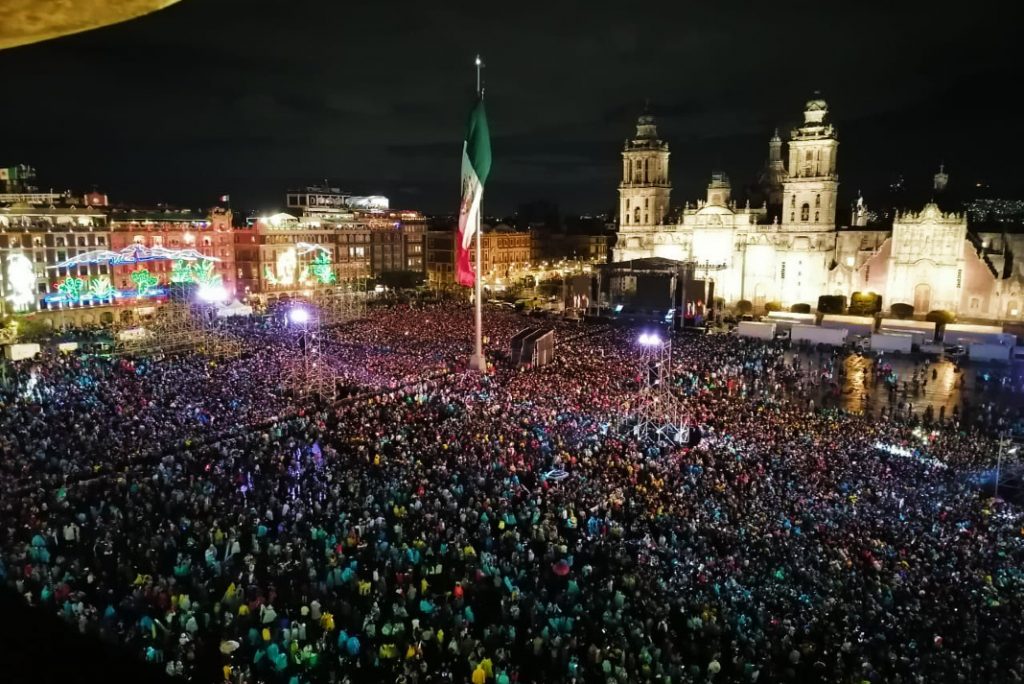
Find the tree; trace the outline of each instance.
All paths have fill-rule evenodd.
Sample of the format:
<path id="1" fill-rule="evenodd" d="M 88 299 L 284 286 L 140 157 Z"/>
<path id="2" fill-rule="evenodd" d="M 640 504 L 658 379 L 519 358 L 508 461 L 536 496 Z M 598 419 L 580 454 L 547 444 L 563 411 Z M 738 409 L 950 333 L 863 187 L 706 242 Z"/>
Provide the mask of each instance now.
<path id="1" fill-rule="evenodd" d="M 767 302 L 764 307 L 766 312 L 770 313 L 771 312 L 776 312 L 781 311 L 783 307 L 782 307 L 781 303 L 777 302 Z"/>
<path id="2" fill-rule="evenodd" d="M 927 321 L 936 323 L 935 338 L 937 340 L 941 339 L 944 334 L 946 325 L 953 323 L 956 319 L 956 313 L 946 310 L 934 310 L 929 312 L 926 316 Z"/>
<path id="3" fill-rule="evenodd" d="M 915 310 L 912 305 L 904 303 L 895 303 L 891 305 L 890 310 L 891 314 L 899 319 L 907 319 L 912 317 Z"/>
<path id="4" fill-rule="evenodd" d="M 846 309 L 846 300 L 845 296 L 839 295 L 824 295 L 819 297 L 817 309 L 819 314 L 843 314 Z"/>
<path id="5" fill-rule="evenodd" d="M 811 305 L 804 303 L 798 303 L 793 305 L 789 308 L 792 313 L 809 314 L 811 311 Z"/>
<path id="6" fill-rule="evenodd" d="M 954 312 L 946 310 L 932 310 L 926 316 L 926 320 L 938 324 L 945 325 L 956 322 L 956 315 Z"/>
<path id="7" fill-rule="evenodd" d="M 852 294 L 849 310 L 849 313 L 854 315 L 871 316 L 881 311 L 882 305 L 882 299 L 880 295 L 872 292 L 865 293 L 856 292 Z"/>
<path id="8" fill-rule="evenodd" d="M 753 309 L 752 303 L 748 300 L 740 300 L 736 303 L 735 308 L 737 312 L 744 315 L 750 313 Z"/>

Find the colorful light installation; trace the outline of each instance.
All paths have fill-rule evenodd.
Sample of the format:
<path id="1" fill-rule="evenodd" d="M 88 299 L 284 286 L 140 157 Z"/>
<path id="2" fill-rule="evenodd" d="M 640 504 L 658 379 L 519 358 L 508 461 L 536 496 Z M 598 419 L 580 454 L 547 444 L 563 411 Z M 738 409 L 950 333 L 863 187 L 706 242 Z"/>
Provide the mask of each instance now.
<path id="1" fill-rule="evenodd" d="M 83 279 L 73 276 L 67 276 L 58 286 L 58 292 L 65 296 L 66 301 L 75 302 L 80 300 L 85 284 Z"/>
<path id="2" fill-rule="evenodd" d="M 183 259 L 174 260 L 170 276 L 170 283 L 187 283 L 192 282 L 192 275 L 191 264 Z"/>
<path id="3" fill-rule="evenodd" d="M 69 268 L 85 264 L 91 264 L 128 265 L 162 260 L 205 261 L 221 261 L 218 258 L 206 255 L 193 248 L 185 249 L 169 249 L 158 245 L 151 248 L 136 244 L 124 248 L 118 251 L 104 250 L 94 250 L 80 254 L 50 267 L 50 269 Z"/>
<path id="4" fill-rule="evenodd" d="M 307 267 L 307 271 L 316 279 L 319 284 L 333 284 L 336 280 L 336 276 L 332 268 L 331 258 L 329 252 L 325 250 L 317 253 L 314 258 Z"/>
<path id="5" fill-rule="evenodd" d="M 9 285 L 9 293 L 7 297 L 17 311 L 27 310 L 36 299 L 35 290 L 36 277 L 33 263 L 24 254 L 16 253 L 8 255 L 7 262 L 7 281 Z"/>
<path id="6" fill-rule="evenodd" d="M 131 281 L 136 285 L 136 290 L 139 296 L 144 296 L 159 285 L 159 278 L 153 275 L 146 269 L 138 269 L 130 274 Z"/>
<path id="7" fill-rule="evenodd" d="M 89 294 L 93 299 L 104 300 L 112 299 L 115 295 L 115 290 L 108 276 L 103 275 L 90 279 Z"/>
<path id="8" fill-rule="evenodd" d="M 184 260 L 175 260 L 170 276 L 170 283 L 194 283 L 201 286 L 218 287 L 222 286 L 222 277 L 216 273 L 213 261 L 209 260 L 202 260 L 191 263 Z"/>

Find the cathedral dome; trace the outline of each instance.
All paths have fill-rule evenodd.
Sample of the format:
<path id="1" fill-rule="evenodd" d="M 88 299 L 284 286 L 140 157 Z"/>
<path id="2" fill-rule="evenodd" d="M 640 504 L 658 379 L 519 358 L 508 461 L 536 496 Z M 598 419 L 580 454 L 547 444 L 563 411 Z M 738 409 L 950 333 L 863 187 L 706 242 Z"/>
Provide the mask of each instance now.
<path id="1" fill-rule="evenodd" d="M 695 212 L 698 215 L 732 215 L 735 213 L 730 207 L 713 204 L 706 204 Z"/>

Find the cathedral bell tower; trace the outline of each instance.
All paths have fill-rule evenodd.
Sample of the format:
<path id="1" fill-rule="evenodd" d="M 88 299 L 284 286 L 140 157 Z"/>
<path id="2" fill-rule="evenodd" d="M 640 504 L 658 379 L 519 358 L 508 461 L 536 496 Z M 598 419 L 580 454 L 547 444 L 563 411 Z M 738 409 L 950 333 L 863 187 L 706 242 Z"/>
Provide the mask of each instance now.
<path id="1" fill-rule="evenodd" d="M 789 144 L 789 165 L 786 179 L 783 184 L 782 223 L 785 229 L 813 232 L 834 230 L 836 221 L 836 203 L 838 186 L 837 163 L 838 139 L 833 126 L 828 120 L 828 110 L 826 102 L 820 98 L 806 102 L 803 125 L 793 130 Z"/>
<path id="2" fill-rule="evenodd" d="M 669 144 L 659 139 L 654 117 L 645 111 L 638 119 L 635 137 L 626 141 L 623 150 L 622 181 L 619 186 L 620 206 L 619 231 L 650 230 L 664 222 L 668 213 L 671 184 L 668 179 L 669 165 Z"/>

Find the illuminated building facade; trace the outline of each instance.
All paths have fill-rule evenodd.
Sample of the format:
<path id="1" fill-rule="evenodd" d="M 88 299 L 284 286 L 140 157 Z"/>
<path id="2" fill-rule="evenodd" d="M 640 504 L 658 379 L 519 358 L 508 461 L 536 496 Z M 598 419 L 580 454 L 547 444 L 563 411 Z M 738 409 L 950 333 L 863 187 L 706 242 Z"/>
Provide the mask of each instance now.
<path id="1" fill-rule="evenodd" d="M 201 216 L 190 211 L 164 210 L 135 210 L 110 213 L 111 249 L 116 252 L 141 248 L 145 250 L 164 249 L 172 257 L 177 254 L 183 258 L 157 258 L 146 261 L 118 264 L 111 267 L 114 287 L 123 292 L 134 291 L 138 300 L 159 298 L 174 284 L 186 284 L 222 288 L 227 299 L 235 297 L 238 278 L 234 255 L 234 233 L 231 210 L 216 208 Z"/>
<path id="2" fill-rule="evenodd" d="M 309 295 L 315 289 L 344 281 L 370 277 L 371 273 L 371 228 L 366 222 L 354 219 L 328 221 L 306 217 L 297 217 L 287 213 L 280 213 L 258 219 L 245 229 L 238 229 L 235 234 L 235 256 L 239 277 L 240 290 L 247 295 L 268 299 L 286 295 Z"/>
<path id="3" fill-rule="evenodd" d="M 343 191 L 339 188 L 323 185 L 319 186 L 310 186 L 300 189 L 288 190 L 286 194 L 286 206 L 289 213 L 310 218 L 325 219 L 342 218 L 353 211 L 384 212 L 389 211 L 389 199 L 383 196 L 357 196 Z"/>
<path id="4" fill-rule="evenodd" d="M 427 225 L 426 217 L 415 211 L 390 211 L 368 215 L 363 214 L 363 218 L 371 228 L 371 247 L 372 271 L 374 276 L 389 272 L 407 271 L 417 273 L 422 277 L 425 273 L 424 243 Z"/>
<path id="5" fill-rule="evenodd" d="M 871 292 L 881 295 L 884 308 L 896 303 L 912 304 L 917 315 L 944 308 L 966 317 L 1018 319 L 1024 315 L 1024 270 L 985 252 L 985 240 L 970 233 L 965 215 L 944 213 L 933 202 L 917 213 L 897 215 L 890 230 L 868 230 L 864 202 L 859 198 L 850 229 L 836 227 L 839 140 L 825 101 L 817 98 L 806 102 L 802 123 L 790 131 L 787 157 L 777 132 L 769 141 L 769 159 L 760 181 L 767 206 L 738 206 L 731 196 L 731 186 L 725 174 L 713 173 L 705 199 L 669 210 L 668 144 L 659 138 L 654 119 L 647 112 L 638 119 L 636 135 L 625 143 L 619 197 L 619 220 L 612 261 L 662 257 L 695 263 L 697 276 L 715 281 L 715 294 L 728 304 L 747 299 L 757 311 L 772 303 L 785 308 L 799 303 L 815 307 L 819 296 Z M 942 168 L 935 178 L 936 192 L 944 188 L 949 177 Z"/>
<path id="6" fill-rule="evenodd" d="M 101 323 L 101 313 L 112 320 L 112 308 L 117 302 L 111 283 L 111 268 L 108 264 L 84 263 L 63 267 L 59 265 L 82 254 L 110 248 L 110 234 L 107 215 L 97 210 L 87 207 L 15 204 L 0 208 L 0 314 L 31 314 L 59 311 L 66 322 L 81 324 Z"/>

